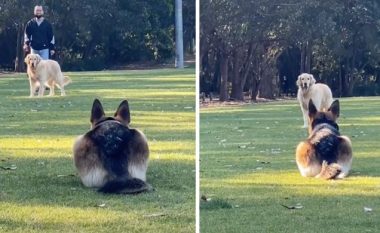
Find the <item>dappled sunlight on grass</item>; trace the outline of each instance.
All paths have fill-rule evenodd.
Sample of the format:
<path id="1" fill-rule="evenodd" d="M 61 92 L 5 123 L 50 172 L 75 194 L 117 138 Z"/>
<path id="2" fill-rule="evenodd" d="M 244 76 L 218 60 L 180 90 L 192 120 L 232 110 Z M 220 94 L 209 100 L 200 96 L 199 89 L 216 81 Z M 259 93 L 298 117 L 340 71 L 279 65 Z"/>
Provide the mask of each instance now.
<path id="1" fill-rule="evenodd" d="M 13 77 L 0 79 L 0 93 L 3 97 L 0 106 L 0 199 L 0 231 L 17 232 L 109 232 L 110 230 L 120 232 L 194 232 L 195 224 L 194 206 L 195 196 L 195 85 L 194 69 L 177 70 L 173 69 L 156 70 L 87 72 L 67 72 L 73 81 L 66 88 L 67 97 L 60 97 L 58 89 L 55 97 L 29 98 L 29 88 L 25 73 Z M 136 128 L 144 132 L 147 137 L 150 150 L 150 161 L 146 179 L 155 188 L 154 192 L 131 196 L 117 195 L 104 195 L 82 185 L 73 164 L 72 147 L 76 137 L 89 131 L 91 108 L 94 98 L 100 98 L 107 116 L 112 116 L 123 99 L 128 99 L 131 110 L 131 128 Z"/>
<path id="2" fill-rule="evenodd" d="M 244 226 L 239 232 L 272 232 L 314 232 L 317 228 L 324 232 L 356 232 L 374 231 L 380 227 L 378 220 L 379 214 L 375 210 L 380 204 L 380 171 L 378 167 L 380 160 L 379 134 L 380 130 L 380 97 L 368 97 L 364 98 L 341 98 L 341 116 L 338 120 L 342 134 L 350 137 L 353 145 L 353 158 L 352 171 L 346 179 L 325 181 L 314 178 L 301 177 L 295 162 L 295 148 L 299 142 L 307 137 L 307 132 L 302 127 L 302 116 L 297 100 L 259 104 L 250 104 L 238 106 L 215 106 L 201 109 L 200 150 L 201 161 L 200 163 L 201 193 L 212 200 L 208 202 L 201 201 L 201 229 L 206 232 L 235 232 L 235 226 Z M 298 203 L 304 207 L 300 209 L 286 209 L 284 205 L 293 206 Z M 372 213 L 367 213 L 362 209 L 367 206 L 373 208 Z"/>
<path id="3" fill-rule="evenodd" d="M 291 190 L 294 194 L 307 196 L 320 195 L 332 196 L 339 195 L 358 195 L 377 196 L 380 191 L 380 177 L 368 177 L 358 176 L 354 174 L 342 180 L 334 180 L 328 181 L 311 178 L 306 178 L 301 176 L 298 171 L 288 171 L 290 172 L 281 171 L 279 172 L 263 172 L 240 175 L 225 179 L 220 180 L 219 186 L 235 188 L 260 185 L 274 186 L 281 190 L 286 189 L 287 191 Z M 361 188 L 352 188 L 356 186 Z M 212 182 L 208 182 L 212 186 Z"/>
<path id="4" fill-rule="evenodd" d="M 78 208 L 71 207 L 59 206 L 37 205 L 20 205 L 13 203 L 1 202 L 0 207 L 3 210 L 9 210 L 3 212 L 1 217 L 3 220 L 18 221 L 23 221 L 30 224 L 66 224 L 103 224 L 119 220 L 123 217 L 127 217 L 120 211 L 115 211 L 103 209 L 102 211 L 95 205 L 92 207 L 86 208 L 76 207 Z M 136 216 L 135 214 L 128 215 L 128 220 L 136 220 Z"/>

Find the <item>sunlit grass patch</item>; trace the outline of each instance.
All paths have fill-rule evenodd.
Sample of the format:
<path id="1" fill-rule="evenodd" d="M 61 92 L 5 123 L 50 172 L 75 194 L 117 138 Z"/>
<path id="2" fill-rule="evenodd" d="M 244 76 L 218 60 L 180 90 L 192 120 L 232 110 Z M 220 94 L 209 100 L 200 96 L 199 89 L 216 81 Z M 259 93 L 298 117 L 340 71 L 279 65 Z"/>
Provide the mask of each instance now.
<path id="1" fill-rule="evenodd" d="M 352 141 L 354 157 L 351 175 L 343 180 L 324 181 L 312 178 L 305 178 L 300 175 L 295 162 L 295 149 L 298 143 L 307 137 L 306 130 L 301 128 L 303 122 L 301 111 L 296 100 L 291 101 L 235 106 L 208 107 L 201 110 L 200 128 L 201 154 L 201 195 L 211 198 L 210 202 L 201 200 L 201 232 L 290 232 L 376 232 L 380 227 L 378 219 L 380 215 L 380 172 L 379 168 L 380 158 L 379 134 L 380 130 L 380 98 L 376 97 L 341 98 L 341 116 L 339 122 L 342 134 L 350 137 Z M 222 208 L 217 204 L 209 206 L 213 200 L 220 200 L 231 205 L 231 209 Z M 300 208 L 288 209 L 283 206 L 298 206 Z M 366 212 L 363 207 L 373 209 Z"/>
<path id="2" fill-rule="evenodd" d="M 73 81 L 66 89 L 67 97 L 60 97 L 58 89 L 56 97 L 29 98 L 29 85 L 25 74 L 0 78 L 0 178 L 0 232 L 195 232 L 195 75 L 192 69 L 179 70 L 169 69 L 160 70 L 84 72 L 67 72 Z M 131 110 L 131 127 L 140 129 L 146 134 L 150 148 L 150 161 L 147 176 L 148 182 L 156 189 L 154 192 L 131 196 L 117 195 L 103 195 L 83 186 L 76 175 L 72 159 L 72 146 L 76 137 L 88 131 L 90 127 L 90 112 L 94 98 L 100 99 L 107 114 L 112 116 L 122 99 L 128 99 Z"/>

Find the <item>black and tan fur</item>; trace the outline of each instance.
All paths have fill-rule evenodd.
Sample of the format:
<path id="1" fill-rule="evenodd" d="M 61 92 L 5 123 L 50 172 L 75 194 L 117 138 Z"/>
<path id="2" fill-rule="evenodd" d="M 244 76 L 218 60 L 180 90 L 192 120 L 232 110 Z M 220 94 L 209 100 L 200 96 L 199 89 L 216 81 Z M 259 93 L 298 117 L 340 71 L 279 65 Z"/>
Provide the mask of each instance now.
<path id="1" fill-rule="evenodd" d="M 309 124 L 309 137 L 298 145 L 296 151 L 296 161 L 299 169 L 302 176 L 307 177 L 315 177 L 324 179 L 343 178 L 347 176 L 351 168 L 352 160 L 352 148 L 350 139 L 348 137 L 340 135 L 339 128 L 336 121 L 339 116 L 340 110 L 339 101 L 335 100 L 331 105 L 327 111 L 318 111 L 312 100 L 311 99 L 308 106 Z"/>
<path id="2" fill-rule="evenodd" d="M 138 193 L 151 190 L 151 186 L 146 183 L 146 173 L 148 164 L 149 150 L 147 141 L 145 136 L 140 130 L 129 128 L 130 118 L 129 104 L 126 100 L 122 101 L 113 117 L 106 117 L 102 106 L 99 100 L 95 99 L 93 103 L 91 115 L 91 122 L 92 126 L 90 131 L 83 135 L 78 137 L 73 148 L 74 162 L 82 182 L 85 186 L 99 188 L 98 191 L 106 193 L 118 193 L 129 194 Z"/>

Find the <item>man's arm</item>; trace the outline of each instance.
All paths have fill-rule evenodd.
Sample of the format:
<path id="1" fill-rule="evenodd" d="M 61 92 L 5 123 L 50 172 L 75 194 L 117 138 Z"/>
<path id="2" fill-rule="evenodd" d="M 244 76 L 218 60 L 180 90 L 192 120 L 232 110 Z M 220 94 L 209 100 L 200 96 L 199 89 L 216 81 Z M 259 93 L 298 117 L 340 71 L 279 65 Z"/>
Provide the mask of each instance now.
<path id="1" fill-rule="evenodd" d="M 24 44 L 23 48 L 25 52 L 29 52 L 30 49 L 31 37 L 32 32 L 31 31 L 30 21 L 26 24 L 24 32 Z"/>
<path id="2" fill-rule="evenodd" d="M 50 41 L 49 46 L 50 52 L 52 56 L 55 52 L 55 38 L 53 32 L 52 26 L 49 22 L 48 27 L 48 33 L 47 31 L 48 37 L 48 41 Z"/>

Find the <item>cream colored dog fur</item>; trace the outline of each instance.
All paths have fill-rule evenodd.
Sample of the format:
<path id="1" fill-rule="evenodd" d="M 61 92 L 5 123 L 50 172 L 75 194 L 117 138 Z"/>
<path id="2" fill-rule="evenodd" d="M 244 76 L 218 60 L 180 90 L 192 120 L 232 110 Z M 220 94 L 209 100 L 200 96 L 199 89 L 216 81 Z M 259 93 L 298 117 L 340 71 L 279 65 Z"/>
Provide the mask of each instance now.
<path id="1" fill-rule="evenodd" d="M 308 128 L 308 104 L 311 99 L 318 111 L 327 110 L 333 102 L 333 98 L 331 90 L 327 85 L 320 83 L 316 83 L 316 81 L 312 74 L 304 73 L 299 75 L 296 83 L 298 88 L 297 98 L 300 104 L 303 115 L 304 123 L 303 128 Z"/>
<path id="2" fill-rule="evenodd" d="M 70 78 L 62 74 L 61 69 L 59 65 L 56 61 L 52 60 L 44 60 L 37 54 L 30 54 L 25 57 L 25 62 L 27 65 L 27 72 L 30 84 L 30 97 L 33 97 L 37 87 L 39 87 L 38 96 L 41 97 L 44 95 L 45 87 L 46 86 L 50 88 L 49 96 L 54 96 L 54 92 L 55 86 L 61 89 L 61 96 L 66 96 L 64 86 L 71 82 Z"/>

